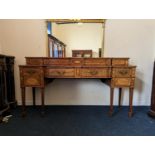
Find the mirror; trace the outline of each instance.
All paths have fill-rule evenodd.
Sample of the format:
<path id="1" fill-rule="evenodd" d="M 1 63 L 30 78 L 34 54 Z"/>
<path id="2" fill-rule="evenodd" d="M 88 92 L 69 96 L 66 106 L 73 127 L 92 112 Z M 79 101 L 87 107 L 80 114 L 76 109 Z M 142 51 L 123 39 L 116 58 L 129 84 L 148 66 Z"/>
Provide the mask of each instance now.
<path id="1" fill-rule="evenodd" d="M 92 57 L 103 57 L 104 51 L 104 36 L 105 24 L 105 20 L 101 19 L 51 19 L 53 20 L 48 20 L 46 21 L 47 25 L 48 47 L 48 56 L 51 57 L 79 57 L 83 57 L 87 58 Z"/>

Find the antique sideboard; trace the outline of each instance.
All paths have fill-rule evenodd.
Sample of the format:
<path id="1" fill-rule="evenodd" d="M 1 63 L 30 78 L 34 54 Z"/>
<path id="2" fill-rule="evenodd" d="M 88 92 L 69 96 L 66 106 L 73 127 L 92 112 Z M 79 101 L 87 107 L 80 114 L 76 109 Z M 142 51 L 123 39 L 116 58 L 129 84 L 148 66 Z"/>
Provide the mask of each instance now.
<path id="1" fill-rule="evenodd" d="M 101 79 L 101 81 L 109 85 L 110 87 L 110 107 L 109 114 L 112 115 L 113 113 L 113 104 L 114 88 L 119 88 L 119 96 L 118 100 L 119 102 L 119 106 L 121 106 L 121 100 L 122 88 L 127 87 L 129 88 L 129 114 L 128 112 L 129 117 L 131 117 L 133 113 L 132 103 L 134 86 L 135 80 L 135 72 L 136 66 L 133 66 L 129 65 L 129 58 L 59 58 L 39 57 L 26 57 L 26 65 L 19 65 L 20 73 L 22 101 L 22 115 L 25 116 L 26 114 L 25 87 L 30 87 L 32 88 L 33 104 L 35 107 L 35 88 L 40 88 L 41 90 L 42 114 L 44 114 L 44 92 L 45 86 L 46 84 L 54 79 L 61 78 L 88 78 Z"/>

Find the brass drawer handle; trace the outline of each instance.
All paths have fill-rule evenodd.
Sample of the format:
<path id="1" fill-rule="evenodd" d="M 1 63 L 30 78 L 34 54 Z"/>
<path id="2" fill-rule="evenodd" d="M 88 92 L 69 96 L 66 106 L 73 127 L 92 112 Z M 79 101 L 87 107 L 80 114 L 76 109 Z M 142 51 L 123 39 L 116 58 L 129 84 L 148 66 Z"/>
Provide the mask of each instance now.
<path id="1" fill-rule="evenodd" d="M 125 75 L 129 72 L 126 70 L 122 70 L 118 72 L 121 73 L 119 74 Z"/>
<path id="2" fill-rule="evenodd" d="M 93 75 L 97 75 L 99 73 L 95 70 L 89 72 L 91 73 L 89 74 Z"/>
<path id="3" fill-rule="evenodd" d="M 65 74 L 65 71 L 61 72 L 62 71 L 57 71 L 58 74 L 62 76 L 63 75 Z"/>

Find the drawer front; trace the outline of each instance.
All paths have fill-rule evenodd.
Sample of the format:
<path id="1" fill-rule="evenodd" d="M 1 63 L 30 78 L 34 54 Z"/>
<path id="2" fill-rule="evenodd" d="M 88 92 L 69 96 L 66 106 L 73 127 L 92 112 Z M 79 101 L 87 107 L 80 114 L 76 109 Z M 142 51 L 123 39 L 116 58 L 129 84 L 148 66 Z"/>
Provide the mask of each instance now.
<path id="1" fill-rule="evenodd" d="M 43 59 L 39 58 L 41 59 L 37 58 L 26 58 L 26 64 L 29 65 L 43 65 Z"/>
<path id="2" fill-rule="evenodd" d="M 97 69 L 99 68 L 93 68 L 95 69 L 91 68 L 86 69 L 88 68 L 84 68 L 82 69 L 81 70 L 81 77 L 97 78 L 99 77 L 102 78 L 107 78 L 111 77 L 111 69 L 109 68 L 101 68 Z"/>
<path id="3" fill-rule="evenodd" d="M 20 72 L 21 82 L 21 86 L 35 86 L 40 87 L 44 86 L 44 77 L 43 68 L 36 67 L 34 68 L 20 67 Z"/>
<path id="4" fill-rule="evenodd" d="M 82 66 L 83 64 L 83 59 L 81 58 L 77 59 L 79 58 L 75 58 L 71 59 L 71 65 L 74 66 Z"/>
<path id="5" fill-rule="evenodd" d="M 54 59 L 50 58 L 52 59 L 44 59 L 44 65 L 51 65 L 56 66 L 59 65 L 57 66 L 69 65 L 70 61 L 69 59 L 62 59 L 56 58 L 58 59 Z"/>
<path id="6" fill-rule="evenodd" d="M 134 87 L 134 83 L 135 79 L 133 78 L 113 78 L 112 81 L 112 86 L 117 87 Z"/>
<path id="7" fill-rule="evenodd" d="M 112 66 L 128 66 L 128 58 L 120 59 L 116 58 L 118 59 L 112 59 Z"/>
<path id="8" fill-rule="evenodd" d="M 106 59 L 102 58 L 94 59 L 96 58 L 92 59 L 90 58 L 91 59 L 87 58 L 85 59 L 84 60 L 84 66 L 111 66 L 111 59 Z"/>
<path id="9" fill-rule="evenodd" d="M 45 75 L 47 77 L 53 77 L 54 78 L 55 77 L 60 78 L 75 77 L 75 69 L 63 69 L 59 68 L 61 69 L 49 68 L 47 70 L 46 68 Z"/>
<path id="10" fill-rule="evenodd" d="M 112 71 L 112 77 L 135 77 L 135 68 L 113 68 Z"/>

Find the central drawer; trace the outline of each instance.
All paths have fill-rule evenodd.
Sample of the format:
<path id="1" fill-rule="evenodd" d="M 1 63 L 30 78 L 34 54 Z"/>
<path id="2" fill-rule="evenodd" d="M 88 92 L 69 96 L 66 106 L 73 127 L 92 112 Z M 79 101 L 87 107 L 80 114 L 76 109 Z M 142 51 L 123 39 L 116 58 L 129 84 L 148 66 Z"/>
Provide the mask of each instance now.
<path id="1" fill-rule="evenodd" d="M 96 78 L 100 78 L 98 77 L 103 78 L 107 78 L 111 77 L 111 68 L 107 68 L 109 67 L 105 68 L 107 67 L 103 68 L 82 68 L 81 71 L 81 77 L 85 77 Z"/>
<path id="2" fill-rule="evenodd" d="M 51 78 L 49 77 L 55 78 L 53 77 L 60 78 L 75 77 L 75 69 L 69 68 L 47 68 L 45 71 L 45 77 Z"/>

